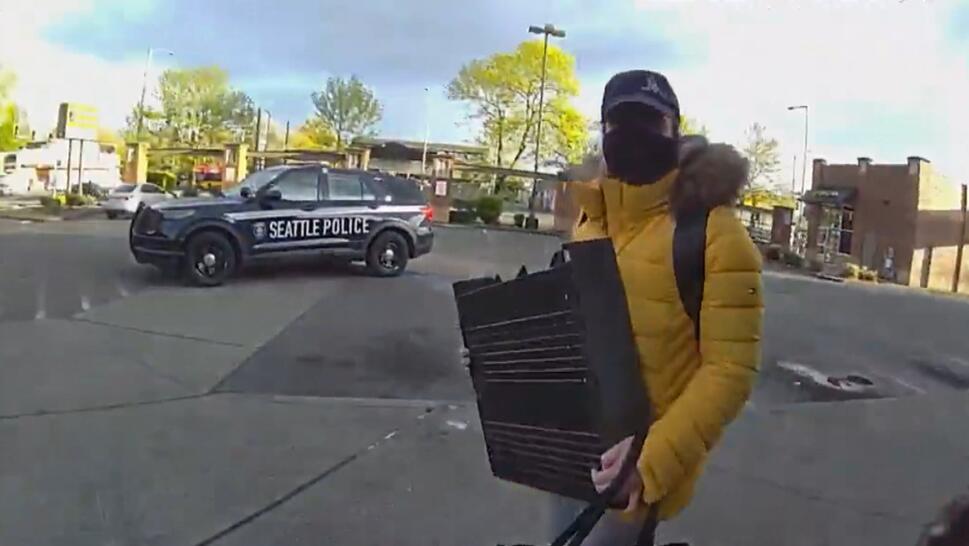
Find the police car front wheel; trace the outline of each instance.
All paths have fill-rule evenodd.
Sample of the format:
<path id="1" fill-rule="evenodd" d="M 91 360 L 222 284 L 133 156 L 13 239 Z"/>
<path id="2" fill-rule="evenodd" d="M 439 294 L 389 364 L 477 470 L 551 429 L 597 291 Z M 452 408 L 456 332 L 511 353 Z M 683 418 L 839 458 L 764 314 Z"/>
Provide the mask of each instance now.
<path id="1" fill-rule="evenodd" d="M 208 231 L 193 236 L 188 242 L 185 262 L 186 274 L 189 281 L 195 284 L 203 286 L 215 286 L 221 284 L 234 273 L 237 263 L 237 258 L 235 249 L 227 237 L 219 233 Z"/>
<path id="2" fill-rule="evenodd" d="M 373 274 L 379 276 L 396 276 L 403 272 L 406 267 L 409 257 L 409 248 L 407 242 L 401 234 L 393 231 L 389 231 L 379 234 L 370 245 L 366 257 L 367 269 Z"/>

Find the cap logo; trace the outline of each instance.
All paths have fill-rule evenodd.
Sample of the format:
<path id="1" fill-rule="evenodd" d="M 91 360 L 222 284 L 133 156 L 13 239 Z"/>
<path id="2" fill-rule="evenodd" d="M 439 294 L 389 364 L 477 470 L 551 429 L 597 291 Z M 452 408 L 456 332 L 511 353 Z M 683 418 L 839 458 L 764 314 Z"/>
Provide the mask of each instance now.
<path id="1" fill-rule="evenodd" d="M 656 80 L 653 76 L 649 76 L 645 85 L 641 86 L 641 90 L 658 95 L 662 98 L 673 103 L 673 98 L 667 90 L 660 87 Z"/>

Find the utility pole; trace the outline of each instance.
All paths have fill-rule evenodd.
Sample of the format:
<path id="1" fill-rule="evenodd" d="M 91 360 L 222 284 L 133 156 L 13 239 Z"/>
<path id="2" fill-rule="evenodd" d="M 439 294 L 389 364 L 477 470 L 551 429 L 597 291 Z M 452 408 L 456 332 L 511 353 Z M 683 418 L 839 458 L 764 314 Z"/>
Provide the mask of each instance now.
<path id="1" fill-rule="evenodd" d="M 71 185 L 71 172 L 73 145 L 73 139 L 68 138 L 68 155 L 66 168 L 66 172 L 65 193 L 70 193 Z"/>
<path id="2" fill-rule="evenodd" d="M 290 131 L 290 122 L 291 121 L 287 120 L 285 128 L 284 145 L 284 150 L 288 150 L 288 146 Z"/>
<path id="3" fill-rule="evenodd" d="M 255 132 L 254 139 L 254 150 L 257 155 L 260 152 L 261 121 L 262 117 L 262 110 L 260 107 L 257 111 L 257 115 Z M 254 161 L 254 165 L 256 166 L 256 170 L 261 170 L 259 169 L 260 163 L 260 159 L 257 157 Z"/>
<path id="4" fill-rule="evenodd" d="M 143 85 L 142 87 L 138 110 L 138 118 L 136 136 L 140 141 L 142 133 L 144 117 L 144 106 L 146 95 L 148 77 L 151 66 L 154 51 L 158 51 L 166 53 L 171 56 L 174 56 L 174 52 L 170 50 L 161 48 L 153 48 L 149 47 L 147 51 L 147 55 L 143 77 Z"/>
<path id="5" fill-rule="evenodd" d="M 960 283 L 962 261 L 966 237 L 967 219 L 967 184 L 961 184 L 961 221 L 954 275 L 952 283 L 952 292 L 958 292 Z"/>
<path id="6" fill-rule="evenodd" d="M 269 139 L 271 132 L 271 112 L 267 110 L 266 134 L 266 138 L 264 146 L 267 151 L 268 149 Z"/>
<path id="7" fill-rule="evenodd" d="M 791 182 L 792 195 L 796 195 L 796 176 L 797 156 L 798 155 L 794 154 L 792 160 L 792 184 Z"/>

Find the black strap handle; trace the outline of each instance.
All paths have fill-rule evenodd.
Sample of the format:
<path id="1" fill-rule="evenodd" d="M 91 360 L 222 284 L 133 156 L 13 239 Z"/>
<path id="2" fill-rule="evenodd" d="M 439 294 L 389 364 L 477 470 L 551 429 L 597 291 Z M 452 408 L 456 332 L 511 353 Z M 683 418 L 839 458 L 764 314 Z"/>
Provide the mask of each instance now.
<path id="1" fill-rule="evenodd" d="M 648 429 L 644 429 L 637 432 L 616 476 L 606 489 L 600 493 L 597 499 L 589 504 L 557 538 L 552 542 L 550 546 L 578 546 L 584 541 L 608 508 L 610 503 L 632 471 L 634 472 Z M 655 506 L 650 506 L 648 514 L 640 533 L 635 546 L 653 546 L 653 542 L 656 524 L 656 515 Z"/>

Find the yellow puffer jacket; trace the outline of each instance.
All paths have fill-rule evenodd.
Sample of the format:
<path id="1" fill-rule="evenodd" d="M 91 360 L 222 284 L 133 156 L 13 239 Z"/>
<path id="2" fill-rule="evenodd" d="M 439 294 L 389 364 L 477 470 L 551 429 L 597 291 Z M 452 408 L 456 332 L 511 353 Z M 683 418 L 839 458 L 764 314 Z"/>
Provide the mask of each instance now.
<path id="1" fill-rule="evenodd" d="M 709 145 L 685 166 L 649 186 L 632 186 L 613 180 L 580 183 L 575 192 L 581 214 L 573 236 L 577 241 L 609 236 L 613 241 L 625 289 L 642 372 L 655 416 L 637 465 L 644 483 L 644 502 L 650 504 L 658 502 L 659 519 L 670 519 L 688 504 L 708 454 L 718 441 L 725 426 L 735 418 L 750 395 L 759 367 L 762 322 L 761 257 L 744 227 L 730 207 L 746 177 L 746 162 L 728 145 Z M 682 305 L 674 276 L 672 250 L 675 210 L 700 203 L 710 209 L 706 238 L 704 291 L 700 315 L 700 339 L 697 347 L 693 325 Z"/>

